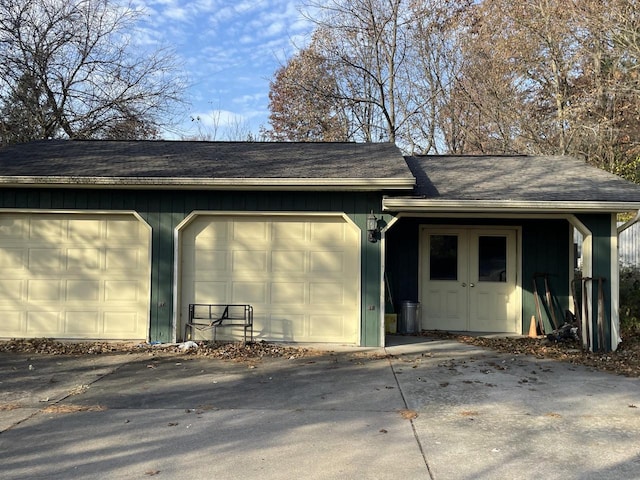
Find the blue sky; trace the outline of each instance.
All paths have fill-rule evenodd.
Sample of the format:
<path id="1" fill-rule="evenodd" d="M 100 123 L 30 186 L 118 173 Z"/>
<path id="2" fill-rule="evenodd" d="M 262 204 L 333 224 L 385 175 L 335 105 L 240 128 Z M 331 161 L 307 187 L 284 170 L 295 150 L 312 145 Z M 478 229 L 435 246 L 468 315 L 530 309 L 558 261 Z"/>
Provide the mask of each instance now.
<path id="1" fill-rule="evenodd" d="M 261 125 L 267 125 L 269 83 L 276 69 L 299 48 L 306 44 L 312 25 L 300 13 L 300 1 L 274 0 L 198 0 L 192 1 L 170 0 L 134 0 L 133 5 L 146 13 L 142 26 L 142 33 L 137 42 L 151 46 L 171 46 L 177 54 L 191 85 L 184 96 L 191 105 L 178 131 L 164 135 L 169 137 L 192 136 L 200 131 L 215 135 L 215 140 L 227 140 L 235 125 L 257 133 Z M 200 122 L 192 122 L 189 117 L 199 118 Z"/>

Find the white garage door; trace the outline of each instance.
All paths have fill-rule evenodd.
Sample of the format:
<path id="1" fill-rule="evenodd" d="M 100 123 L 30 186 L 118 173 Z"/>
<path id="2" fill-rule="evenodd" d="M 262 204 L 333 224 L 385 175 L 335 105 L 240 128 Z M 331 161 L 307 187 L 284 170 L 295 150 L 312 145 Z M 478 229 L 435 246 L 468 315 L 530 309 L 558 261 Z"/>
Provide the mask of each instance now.
<path id="1" fill-rule="evenodd" d="M 129 214 L 111 215 L 17 213 L 0 215 L 0 337 L 46 337 L 70 339 L 147 339 L 149 323 L 150 268 L 149 257 L 149 231 L 141 221 Z"/>
<path id="2" fill-rule="evenodd" d="M 360 236 L 358 228 L 340 216 L 302 216 L 298 217 L 276 216 L 198 216 L 185 228 L 182 238 L 182 281 L 181 310 L 182 326 L 187 318 L 188 303 L 226 303 L 251 304 L 254 309 L 255 334 L 258 339 L 282 341 L 357 343 L 360 314 L 359 300 L 360 278 Z"/>

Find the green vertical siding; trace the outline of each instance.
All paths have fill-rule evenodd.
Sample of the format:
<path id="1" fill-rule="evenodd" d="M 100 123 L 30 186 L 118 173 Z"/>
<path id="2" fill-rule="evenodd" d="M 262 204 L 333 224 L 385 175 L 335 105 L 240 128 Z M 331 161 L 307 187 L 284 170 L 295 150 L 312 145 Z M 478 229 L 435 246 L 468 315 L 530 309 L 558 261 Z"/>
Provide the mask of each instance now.
<path id="1" fill-rule="evenodd" d="M 569 307 L 569 286 L 572 273 L 570 267 L 570 255 L 572 247 L 569 243 L 570 226 L 566 220 L 529 220 L 522 223 L 522 284 L 523 290 L 522 307 L 523 333 L 528 332 L 531 316 L 536 315 L 535 303 L 533 289 L 533 279 L 535 274 L 547 274 L 551 292 L 558 300 L 562 310 L 557 313 L 560 324 L 564 323 L 564 313 Z M 552 325 L 541 301 L 541 308 L 545 329 L 552 330 Z M 537 285 L 539 295 L 544 295 L 544 278 L 538 278 Z"/>
<path id="2" fill-rule="evenodd" d="M 410 218 L 402 218 L 387 231 L 385 268 L 388 276 L 396 311 L 402 300 L 417 300 L 419 289 L 419 231 L 421 225 L 456 225 L 465 226 L 478 225 L 516 227 L 522 227 L 522 269 L 520 281 L 523 290 L 522 301 L 522 331 L 527 333 L 531 316 L 535 314 L 532 280 L 534 273 L 548 273 L 552 292 L 557 297 L 563 311 L 569 307 L 569 285 L 571 272 L 569 266 L 570 251 L 569 238 L 569 223 L 565 220 L 470 219 Z"/>
<path id="3" fill-rule="evenodd" d="M 597 326 L 598 312 L 598 278 L 604 278 L 603 288 L 604 296 L 604 336 L 602 344 L 606 351 L 610 350 L 611 346 L 611 330 L 610 326 L 611 298 L 611 223 L 612 219 L 610 214 L 591 214 L 587 215 L 577 215 L 578 219 L 592 232 L 592 252 L 593 252 L 591 277 L 594 279 L 593 284 L 591 303 L 593 307 L 590 320 L 590 325 L 593 333 L 594 347 L 598 345 L 598 330 Z"/>
<path id="4" fill-rule="evenodd" d="M 178 224 L 194 210 L 217 211 L 328 212 L 346 213 L 362 231 L 362 254 L 361 336 L 360 343 L 365 346 L 376 346 L 381 344 L 378 306 L 380 295 L 380 243 L 367 242 L 366 223 L 367 214 L 372 210 L 380 217 L 381 195 L 372 193 L 338 192 L 227 192 L 205 191 L 176 191 L 72 189 L 2 189 L 0 193 L 0 208 L 13 209 L 131 211 L 137 212 L 152 228 L 150 324 L 150 340 L 165 342 L 171 340 L 173 333 L 174 252 L 174 231 Z"/>
<path id="5" fill-rule="evenodd" d="M 378 346 L 382 344 L 380 318 L 380 298 L 381 294 L 380 285 L 381 257 L 380 242 L 369 242 L 366 227 L 367 217 L 372 210 L 377 218 L 381 218 L 380 210 L 381 204 L 379 196 L 371 195 L 355 198 L 355 212 L 351 217 L 361 229 L 362 258 L 361 267 L 362 288 L 361 309 L 361 346 Z"/>

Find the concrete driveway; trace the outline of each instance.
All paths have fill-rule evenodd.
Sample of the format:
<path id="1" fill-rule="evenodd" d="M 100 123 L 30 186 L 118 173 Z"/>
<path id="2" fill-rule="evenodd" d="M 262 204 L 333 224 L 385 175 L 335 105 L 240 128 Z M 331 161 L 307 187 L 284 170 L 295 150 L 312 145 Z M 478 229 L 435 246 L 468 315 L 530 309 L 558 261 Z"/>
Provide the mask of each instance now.
<path id="1" fill-rule="evenodd" d="M 186 355 L 125 354 L 78 357 L 61 357 L 0 354 L 0 479 L 126 479 L 153 477 L 179 479 L 507 479 L 640 479 L 640 381 L 565 364 L 522 356 L 511 357 L 450 341 L 395 336 L 391 340 L 403 343 L 382 349 L 327 348 L 309 357 L 264 359 L 254 365 Z"/>

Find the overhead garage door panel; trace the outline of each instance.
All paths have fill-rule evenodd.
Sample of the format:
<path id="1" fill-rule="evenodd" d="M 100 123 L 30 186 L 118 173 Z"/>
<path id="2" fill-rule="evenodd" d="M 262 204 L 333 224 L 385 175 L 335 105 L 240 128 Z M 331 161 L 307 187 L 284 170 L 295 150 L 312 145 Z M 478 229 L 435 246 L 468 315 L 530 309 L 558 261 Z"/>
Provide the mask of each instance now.
<path id="1" fill-rule="evenodd" d="M 253 305 L 256 330 L 259 338 L 290 341 L 357 342 L 359 318 L 360 258 L 360 235 L 358 229 L 340 216 L 258 216 L 242 217 L 220 216 L 201 216 L 188 225 L 182 237 L 182 319 L 186 318 L 188 303 L 247 303 Z"/>
<path id="2" fill-rule="evenodd" d="M 4 273 L 0 288 L 0 337 L 34 337 L 41 336 L 74 339 L 144 339 L 148 338 L 150 281 L 149 249 L 149 232 L 145 225 L 131 214 L 92 215 L 79 214 L 14 213 L 0 215 L 0 267 Z"/>

